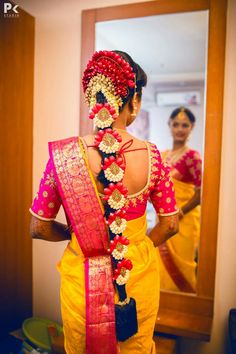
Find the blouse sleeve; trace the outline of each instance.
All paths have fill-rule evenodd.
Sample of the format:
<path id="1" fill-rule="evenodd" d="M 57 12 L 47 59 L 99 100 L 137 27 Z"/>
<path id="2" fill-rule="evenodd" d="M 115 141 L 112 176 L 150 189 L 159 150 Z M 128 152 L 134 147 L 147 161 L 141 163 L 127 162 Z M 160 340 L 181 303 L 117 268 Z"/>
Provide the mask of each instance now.
<path id="1" fill-rule="evenodd" d="M 30 209 L 31 214 L 42 220 L 48 221 L 55 219 L 61 205 L 61 198 L 60 198 L 55 178 L 54 173 L 53 166 L 50 158 L 47 165 L 40 183 L 39 190 L 34 199 L 32 205 Z"/>
<path id="2" fill-rule="evenodd" d="M 190 150 L 189 155 L 186 160 L 186 163 L 191 180 L 196 187 L 201 187 L 202 171 L 202 160 L 198 152 L 193 150 Z"/>
<path id="3" fill-rule="evenodd" d="M 158 215 L 166 216 L 171 215 L 178 213 L 178 209 L 176 205 L 175 194 L 174 190 L 173 183 L 169 175 L 169 170 L 168 166 L 164 163 L 162 161 L 159 151 L 157 150 L 156 172 L 157 170 L 158 172 L 156 175 L 155 184 L 153 189 L 150 195 L 150 199 Z"/>

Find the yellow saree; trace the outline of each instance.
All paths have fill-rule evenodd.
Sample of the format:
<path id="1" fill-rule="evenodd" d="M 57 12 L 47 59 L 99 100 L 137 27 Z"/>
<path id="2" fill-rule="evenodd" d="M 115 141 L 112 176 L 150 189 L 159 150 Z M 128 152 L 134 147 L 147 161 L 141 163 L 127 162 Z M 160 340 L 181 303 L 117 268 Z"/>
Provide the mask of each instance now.
<path id="1" fill-rule="evenodd" d="M 130 241 L 126 257 L 131 260 L 133 264 L 133 268 L 130 274 L 129 280 L 126 285 L 129 296 L 135 299 L 136 303 L 138 323 L 138 333 L 123 342 L 117 343 L 118 347 L 117 352 L 123 354 L 155 354 L 155 344 L 152 338 L 159 304 L 159 289 L 160 291 L 158 258 L 156 250 L 151 240 L 146 235 L 147 226 L 146 213 L 143 216 L 127 222 L 127 227 L 123 233 Z M 86 289 L 85 285 L 86 281 L 84 271 L 85 257 L 78 242 L 76 235 L 72 232 L 72 237 L 65 250 L 62 258 L 57 267 L 61 275 L 61 288 L 60 292 L 61 304 L 61 309 L 65 339 L 65 349 L 67 354 L 86 354 Z M 87 162 L 86 156 L 82 153 L 90 178 L 92 182 L 101 208 L 103 208 L 101 204 L 95 182 Z M 109 354 L 105 348 L 100 348 L 99 353 Z M 114 303 L 118 303 L 118 297 L 115 293 Z M 104 311 L 106 311 L 106 304 L 104 304 Z M 87 223 L 89 227 L 89 219 Z"/>
<path id="2" fill-rule="evenodd" d="M 169 239 L 166 243 L 171 258 L 181 274 L 194 291 L 196 288 L 196 267 L 197 265 L 195 260 L 197 248 L 198 247 L 200 231 L 200 206 L 198 206 L 183 216 L 179 223 L 179 232 L 174 237 Z M 180 208 L 190 200 L 194 194 L 194 185 L 182 182 L 173 178 L 173 180 L 177 205 Z M 160 256 L 160 280 L 161 288 L 166 290 L 177 291 L 181 290 L 177 285 L 167 270 L 167 268 Z"/>
<path id="3" fill-rule="evenodd" d="M 157 252 L 151 241 L 146 235 L 147 224 L 146 221 L 146 215 L 130 221 L 129 220 L 124 234 L 130 241 L 127 257 L 132 260 L 134 266 L 131 272 L 127 287 L 128 295 L 136 299 L 138 322 L 138 333 L 124 342 L 118 343 L 121 354 L 156 354 L 155 345 L 152 339 L 159 302 L 159 270 Z M 61 275 L 61 307 L 65 336 L 65 347 L 67 354 L 85 354 L 85 298 L 84 275 L 84 256 L 73 233 L 72 238 L 67 247 L 61 260 L 58 265 L 58 269 Z"/>

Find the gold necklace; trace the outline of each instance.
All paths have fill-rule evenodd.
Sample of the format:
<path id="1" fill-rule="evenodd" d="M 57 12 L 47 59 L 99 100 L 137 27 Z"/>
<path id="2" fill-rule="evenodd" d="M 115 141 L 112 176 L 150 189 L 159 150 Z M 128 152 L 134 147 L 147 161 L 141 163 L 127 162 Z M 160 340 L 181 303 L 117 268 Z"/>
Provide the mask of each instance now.
<path id="1" fill-rule="evenodd" d="M 186 145 L 184 146 L 183 147 L 173 151 L 174 150 L 170 150 L 167 154 L 166 158 L 166 162 L 167 162 L 172 165 L 176 163 L 184 154 L 189 148 Z"/>

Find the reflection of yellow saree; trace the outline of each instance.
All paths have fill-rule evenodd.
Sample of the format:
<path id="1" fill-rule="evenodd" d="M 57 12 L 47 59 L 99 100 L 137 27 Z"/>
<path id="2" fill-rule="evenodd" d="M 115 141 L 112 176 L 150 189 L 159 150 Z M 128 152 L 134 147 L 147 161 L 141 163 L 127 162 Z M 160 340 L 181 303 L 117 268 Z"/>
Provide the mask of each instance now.
<path id="1" fill-rule="evenodd" d="M 195 258 L 199 240 L 200 228 L 200 206 L 198 206 L 183 216 L 179 223 L 179 232 L 173 237 L 166 242 L 168 254 L 166 259 L 161 257 L 160 266 L 160 270 L 161 288 L 163 289 L 175 291 L 195 291 L 196 287 L 196 263 Z M 177 204 L 178 207 L 180 208 L 190 200 L 194 194 L 194 185 L 186 183 L 173 179 Z"/>
<path id="2" fill-rule="evenodd" d="M 159 279 L 157 255 L 156 250 L 151 241 L 146 235 L 146 215 L 141 217 L 128 222 L 124 234 L 130 241 L 127 257 L 132 260 L 134 266 L 130 274 L 129 280 L 127 284 L 127 293 L 136 300 L 138 321 L 138 333 L 124 342 L 119 344 L 121 354 L 156 354 L 155 345 L 152 339 L 159 301 Z M 73 233 L 72 239 L 69 243 L 59 264 L 58 269 L 61 274 L 61 305 L 64 329 L 66 338 L 65 347 L 68 354 L 80 354 L 85 353 L 85 299 L 84 276 L 84 257 L 79 246 L 74 234 Z"/>

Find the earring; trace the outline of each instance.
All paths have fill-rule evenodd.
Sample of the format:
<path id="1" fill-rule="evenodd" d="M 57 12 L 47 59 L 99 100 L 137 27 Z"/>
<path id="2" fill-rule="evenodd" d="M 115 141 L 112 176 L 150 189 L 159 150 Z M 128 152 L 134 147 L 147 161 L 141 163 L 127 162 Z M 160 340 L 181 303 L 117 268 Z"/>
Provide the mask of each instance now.
<path id="1" fill-rule="evenodd" d="M 137 112 L 136 106 L 133 110 L 132 114 L 131 112 L 131 117 L 134 118 L 136 118 L 137 113 L 136 110 Z"/>

